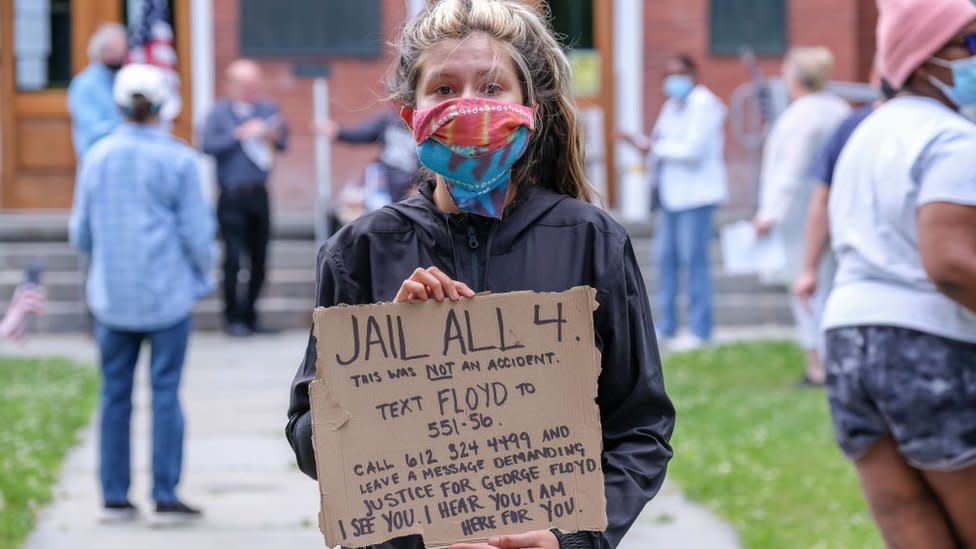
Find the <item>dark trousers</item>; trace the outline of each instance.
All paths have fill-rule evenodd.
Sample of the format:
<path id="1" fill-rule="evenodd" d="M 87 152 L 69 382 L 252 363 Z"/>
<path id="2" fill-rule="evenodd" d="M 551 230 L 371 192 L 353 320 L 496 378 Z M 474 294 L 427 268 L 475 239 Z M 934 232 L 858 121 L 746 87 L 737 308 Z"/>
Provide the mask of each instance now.
<path id="1" fill-rule="evenodd" d="M 264 182 L 226 188 L 222 185 L 217 211 L 221 235 L 224 243 L 223 276 L 224 313 L 227 324 L 238 322 L 254 327 L 257 322 L 255 305 L 265 281 L 267 251 L 270 235 L 270 214 L 268 194 Z M 250 276 L 246 293 L 241 295 L 237 288 L 242 256 L 248 256 Z"/>

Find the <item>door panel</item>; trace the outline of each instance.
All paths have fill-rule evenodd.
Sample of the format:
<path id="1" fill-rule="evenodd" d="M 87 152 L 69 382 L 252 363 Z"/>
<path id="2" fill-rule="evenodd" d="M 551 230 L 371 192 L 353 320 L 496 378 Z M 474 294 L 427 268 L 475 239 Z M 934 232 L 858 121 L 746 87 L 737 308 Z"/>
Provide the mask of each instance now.
<path id="1" fill-rule="evenodd" d="M 69 209 L 72 200 L 76 161 L 71 138 L 64 68 L 69 62 L 72 76 L 87 66 L 87 42 L 101 24 L 122 20 L 125 0 L 0 0 L 0 130 L 3 134 L 0 152 L 0 209 Z M 175 0 L 173 7 L 174 29 L 180 76 L 182 80 L 183 111 L 175 123 L 174 132 L 185 139 L 192 135 L 190 73 L 190 35 L 189 0 Z M 18 41 L 15 30 L 38 32 Z M 15 5 L 21 21 L 15 25 Z M 24 24 L 25 14 L 36 19 Z"/>

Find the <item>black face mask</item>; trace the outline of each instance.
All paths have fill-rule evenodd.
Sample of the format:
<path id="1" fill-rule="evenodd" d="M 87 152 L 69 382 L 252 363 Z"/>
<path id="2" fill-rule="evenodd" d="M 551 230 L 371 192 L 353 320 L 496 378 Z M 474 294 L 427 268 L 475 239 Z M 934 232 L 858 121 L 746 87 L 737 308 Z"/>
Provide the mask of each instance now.
<path id="1" fill-rule="evenodd" d="M 118 62 L 104 63 L 104 64 L 108 69 L 114 73 L 119 71 L 123 66 L 123 62 L 121 61 L 116 61 Z"/>

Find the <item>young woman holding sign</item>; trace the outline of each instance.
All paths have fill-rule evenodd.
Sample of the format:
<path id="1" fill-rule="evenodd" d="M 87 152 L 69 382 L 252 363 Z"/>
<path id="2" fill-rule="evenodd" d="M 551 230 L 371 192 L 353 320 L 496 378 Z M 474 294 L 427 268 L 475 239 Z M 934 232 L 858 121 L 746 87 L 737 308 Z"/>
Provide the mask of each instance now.
<path id="1" fill-rule="evenodd" d="M 433 173 L 419 195 L 363 217 L 336 234 L 320 251 L 318 261 L 317 306 L 470 298 L 478 291 L 563 291 L 582 284 L 596 288 L 599 307 L 594 314 L 597 343 L 603 358 L 597 398 L 602 419 L 608 527 L 604 532 L 561 533 L 545 530 L 503 536 L 486 544 L 457 544 L 457 549 L 614 548 L 646 504 L 660 488 L 672 451 L 668 443 L 674 423 L 674 410 L 665 392 L 649 304 L 642 277 L 627 233 L 604 212 L 588 203 L 591 194 L 584 175 L 582 127 L 572 98 L 569 63 L 543 17 L 528 3 L 517 0 L 442 0 L 432 4 L 405 29 L 390 82 L 393 95 L 403 106 L 403 116 L 414 132 L 420 161 Z M 293 385 L 287 434 L 302 471 L 316 476 L 307 385 L 315 375 L 316 348 L 312 337 Z M 419 535 L 392 540 L 373 549 L 422 549 Z"/>

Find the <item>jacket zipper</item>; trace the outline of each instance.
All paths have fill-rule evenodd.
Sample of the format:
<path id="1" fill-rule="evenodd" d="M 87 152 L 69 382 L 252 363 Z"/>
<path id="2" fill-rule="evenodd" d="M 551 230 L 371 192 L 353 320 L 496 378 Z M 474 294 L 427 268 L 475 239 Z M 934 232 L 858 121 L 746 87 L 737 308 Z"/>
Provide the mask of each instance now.
<path id="1" fill-rule="evenodd" d="M 472 267 L 471 279 L 474 291 L 482 291 L 480 276 L 480 258 L 478 253 L 479 243 L 476 230 L 469 218 L 467 231 L 468 233 L 468 247 L 471 253 Z"/>

